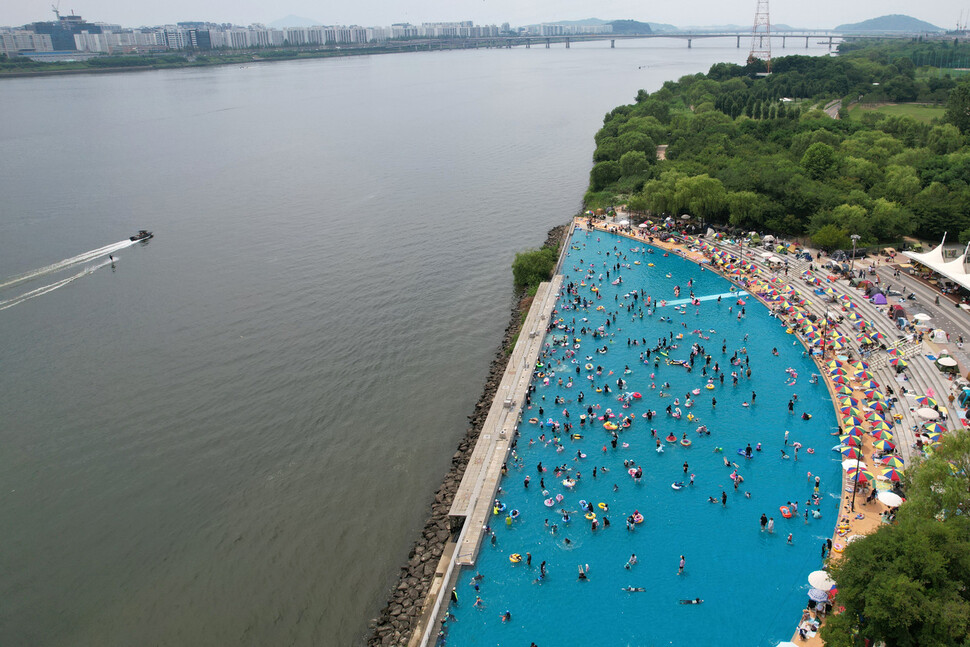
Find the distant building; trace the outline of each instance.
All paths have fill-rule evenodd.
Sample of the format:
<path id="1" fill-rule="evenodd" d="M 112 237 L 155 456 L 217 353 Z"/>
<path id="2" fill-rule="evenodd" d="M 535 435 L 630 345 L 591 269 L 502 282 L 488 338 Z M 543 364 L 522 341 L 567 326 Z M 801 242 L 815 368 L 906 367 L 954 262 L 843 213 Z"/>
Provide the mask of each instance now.
<path id="1" fill-rule="evenodd" d="M 26 26 L 26 30 L 39 34 L 44 34 L 50 37 L 54 50 L 59 51 L 77 50 L 74 36 L 86 30 L 89 34 L 102 34 L 102 26 L 85 22 L 81 16 L 72 15 L 66 16 L 60 16 L 57 22 L 36 22 Z"/>
<path id="2" fill-rule="evenodd" d="M 45 34 L 39 34 L 24 30 L 15 30 L 10 32 L 0 33 L 0 52 L 10 56 L 15 56 L 21 54 L 40 52 L 48 52 L 53 51 L 52 41 L 49 35 Z"/>

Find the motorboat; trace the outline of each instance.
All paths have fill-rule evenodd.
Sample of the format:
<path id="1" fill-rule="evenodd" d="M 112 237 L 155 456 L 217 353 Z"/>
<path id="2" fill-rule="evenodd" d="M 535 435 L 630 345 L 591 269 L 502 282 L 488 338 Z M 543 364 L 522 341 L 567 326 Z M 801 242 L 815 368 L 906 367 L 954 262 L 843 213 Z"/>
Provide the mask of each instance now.
<path id="1" fill-rule="evenodd" d="M 130 240 L 135 242 L 149 239 L 153 237 L 153 232 L 145 230 L 140 230 L 137 234 L 129 238 Z"/>

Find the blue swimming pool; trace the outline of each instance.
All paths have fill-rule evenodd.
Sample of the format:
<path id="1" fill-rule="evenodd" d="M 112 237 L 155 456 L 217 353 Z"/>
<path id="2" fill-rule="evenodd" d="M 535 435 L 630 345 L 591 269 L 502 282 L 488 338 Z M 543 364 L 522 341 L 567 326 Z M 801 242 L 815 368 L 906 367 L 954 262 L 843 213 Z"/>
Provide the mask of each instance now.
<path id="1" fill-rule="evenodd" d="M 495 541 L 484 541 L 476 569 L 462 572 L 456 586 L 459 604 L 452 604 L 441 642 L 452 646 L 495 645 L 735 645 L 768 646 L 790 639 L 807 599 L 806 575 L 821 565 L 821 545 L 831 534 L 839 505 L 840 463 L 831 448 L 836 421 L 826 386 L 808 381 L 816 367 L 793 336 L 755 300 L 749 297 L 742 320 L 736 294 L 677 310 L 668 304 L 649 315 L 643 297 L 675 301 L 674 288 L 680 286 L 680 299 L 730 293 L 731 283 L 687 260 L 611 234 L 575 231 L 563 270 L 566 284 L 572 283 L 578 292 L 560 299 L 555 320 L 565 327 L 552 330 L 530 408 L 519 426 L 521 436 L 498 495 L 506 510 L 490 518 Z M 599 418 L 608 410 L 636 421 L 617 431 L 617 448 Z M 820 518 L 803 516 L 817 476 L 821 477 Z M 688 360 L 695 342 L 712 358 L 704 376 L 705 354 L 697 356 L 691 372 L 667 360 Z M 593 502 L 599 528 L 594 531 L 579 501 Z M 797 500 L 798 515 L 784 520 L 778 508 Z M 675 347 L 640 359 L 664 337 Z M 774 533 L 761 532 L 760 516 L 774 517 Z M 736 452 L 748 444 L 762 446 L 749 460 Z M 625 520 L 637 510 L 645 519 L 629 531 Z M 640 392 L 624 409 L 619 394 Z M 579 419 L 592 405 L 594 419 L 582 426 Z M 627 471 L 635 465 L 643 469 L 639 484 Z M 569 305 L 575 295 L 590 302 L 587 308 Z M 683 412 L 679 420 L 665 413 L 668 405 Z M 680 600 L 702 598 L 701 605 L 681 605 Z M 589 569 L 586 581 L 577 578 L 580 565 Z M 736 489 L 731 475 L 736 473 L 745 479 Z M 678 573 L 680 555 L 686 556 L 683 575 Z M 508 557 L 517 552 L 523 560 L 513 565 Z M 658 413 L 651 421 L 642 416 L 649 409 Z M 679 443 L 685 433 L 692 444 L 686 448 Z M 570 521 L 564 523 L 560 509 L 569 511 Z M 563 495 L 551 508 L 544 501 Z M 656 437 L 662 441 L 663 453 L 656 452 Z M 638 563 L 624 568 L 633 553 Z M 802 444 L 796 460 L 793 443 Z M 561 424 L 557 434 L 548 422 Z M 595 392 L 607 384 L 612 392 Z M 591 335 L 600 326 L 605 336 Z M 729 363 L 736 352 L 740 365 Z M 790 413 L 789 400 L 799 395 Z M 703 424 L 711 434 L 696 432 Z M 685 394 L 695 401 L 685 407 Z M 714 375 L 714 389 L 705 387 Z M 664 440 L 671 432 L 678 442 Z"/>

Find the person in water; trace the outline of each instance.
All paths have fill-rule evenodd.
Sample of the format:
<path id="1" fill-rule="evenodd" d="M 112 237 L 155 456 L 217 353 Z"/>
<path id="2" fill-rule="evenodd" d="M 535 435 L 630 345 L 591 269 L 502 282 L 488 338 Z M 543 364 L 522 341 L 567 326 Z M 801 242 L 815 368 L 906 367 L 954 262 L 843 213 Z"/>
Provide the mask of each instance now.
<path id="1" fill-rule="evenodd" d="M 685 605 L 689 604 L 693 605 L 694 604 L 700 604 L 704 602 L 704 600 L 703 600 L 698 597 L 699 598 L 691 599 L 684 599 L 680 600 L 680 604 L 685 604 Z"/>

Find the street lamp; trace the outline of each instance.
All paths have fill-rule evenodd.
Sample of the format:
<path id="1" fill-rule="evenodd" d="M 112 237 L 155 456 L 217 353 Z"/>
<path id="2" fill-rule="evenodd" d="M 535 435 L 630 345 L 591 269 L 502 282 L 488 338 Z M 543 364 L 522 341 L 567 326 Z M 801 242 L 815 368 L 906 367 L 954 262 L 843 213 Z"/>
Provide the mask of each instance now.
<path id="1" fill-rule="evenodd" d="M 862 237 L 857 234 L 852 234 L 850 237 L 852 240 L 853 247 L 852 258 L 850 261 L 850 271 L 854 270 L 854 259 L 856 251 L 856 247 L 857 241 Z"/>

